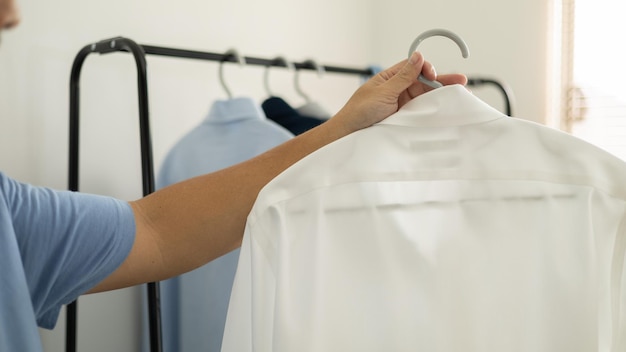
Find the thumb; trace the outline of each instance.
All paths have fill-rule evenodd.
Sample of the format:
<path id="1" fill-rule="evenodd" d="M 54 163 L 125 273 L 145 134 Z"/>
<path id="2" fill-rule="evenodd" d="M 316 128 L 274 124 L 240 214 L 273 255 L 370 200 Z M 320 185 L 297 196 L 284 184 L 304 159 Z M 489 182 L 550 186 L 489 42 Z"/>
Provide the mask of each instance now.
<path id="1" fill-rule="evenodd" d="M 425 60 L 421 53 L 417 52 L 413 52 L 411 56 L 399 70 L 396 74 L 391 77 L 385 84 L 392 92 L 399 95 L 400 94 L 417 81 L 417 78 L 422 70 Z"/>

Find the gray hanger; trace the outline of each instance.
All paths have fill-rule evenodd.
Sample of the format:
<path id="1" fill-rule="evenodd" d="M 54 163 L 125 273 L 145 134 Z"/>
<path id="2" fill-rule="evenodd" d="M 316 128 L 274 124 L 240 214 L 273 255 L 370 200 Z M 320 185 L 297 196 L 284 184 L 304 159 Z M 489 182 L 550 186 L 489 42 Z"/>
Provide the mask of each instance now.
<path id="1" fill-rule="evenodd" d="M 409 58 L 421 42 L 426 39 L 433 36 L 443 36 L 448 38 L 452 40 L 457 44 L 461 51 L 463 57 L 468 59 L 469 55 L 469 49 L 467 45 L 461 37 L 454 33 L 448 30 L 444 29 L 434 29 L 425 32 L 419 35 L 414 41 L 411 45 L 409 51 Z M 419 81 L 430 86 L 434 88 L 438 88 L 443 86 L 439 81 L 433 81 L 426 79 L 421 73 L 418 78 Z"/>
<path id="2" fill-rule="evenodd" d="M 286 58 L 282 56 L 277 56 L 279 57 L 274 58 L 271 63 L 267 65 L 264 75 L 264 85 L 266 92 L 270 97 L 274 95 L 271 90 L 269 84 L 269 72 L 272 65 L 280 65 L 285 66 L 288 70 L 292 71 L 296 71 L 294 63 L 285 59 Z"/>
<path id="3" fill-rule="evenodd" d="M 296 72 L 294 76 L 294 87 L 296 91 L 301 97 L 305 99 L 305 100 L 308 104 L 311 100 L 303 91 L 300 87 L 299 78 L 299 70 L 296 70 Z M 325 73 L 325 68 L 321 65 L 319 65 L 316 60 L 310 59 L 309 59 L 304 62 L 304 64 L 309 65 L 314 68 L 317 72 L 319 77 L 322 77 Z"/>
<path id="4" fill-rule="evenodd" d="M 224 79 L 223 72 L 223 63 L 233 58 L 242 66 L 246 65 L 245 57 L 240 55 L 239 55 L 238 51 L 234 49 L 230 49 L 225 53 L 223 58 L 220 62 L 219 69 L 219 77 L 221 85 L 230 100 L 232 98 L 232 94 L 230 90 L 227 86 Z"/>

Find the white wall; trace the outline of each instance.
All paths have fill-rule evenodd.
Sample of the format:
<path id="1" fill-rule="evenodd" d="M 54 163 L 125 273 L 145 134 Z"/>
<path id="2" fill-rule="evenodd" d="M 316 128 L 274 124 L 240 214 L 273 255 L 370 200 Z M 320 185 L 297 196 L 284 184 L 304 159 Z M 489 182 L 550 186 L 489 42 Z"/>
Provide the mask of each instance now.
<path id="1" fill-rule="evenodd" d="M 0 55 L 0 163 L 4 172 L 22 181 L 63 189 L 67 187 L 67 141 L 70 68 L 75 55 L 84 45 L 102 39 L 122 35 L 141 43 L 219 52 L 234 48 L 247 55 L 271 58 L 279 54 L 297 62 L 311 57 L 322 63 L 362 67 L 368 66 L 369 42 L 364 34 L 369 24 L 369 8 L 357 0 L 343 1 L 206 1 L 120 0 L 98 1 L 72 0 L 20 0 L 24 21 L 18 29 L 4 34 Z M 120 53 L 106 56 L 88 56 L 82 75 L 81 190 L 131 199 L 141 196 L 139 160 L 136 80 L 134 63 L 130 55 Z M 185 132 L 200 122 L 215 99 L 226 97 L 219 84 L 217 63 L 153 57 L 148 57 L 150 103 L 156 169 L 168 148 Z M 79 351 L 138 351 L 138 291 L 133 289 L 81 298 L 79 306 Z M 308 94 L 330 110 L 336 110 L 359 85 L 359 77 L 328 74 L 320 79 L 311 70 L 301 74 L 301 86 Z M 263 67 L 240 67 L 230 64 L 225 67 L 225 77 L 235 95 L 248 95 L 260 101 L 266 97 L 263 86 Z M 293 73 L 275 68 L 270 74 L 272 90 L 297 106 L 304 101 L 293 92 Z M 64 322 L 61 318 L 55 330 L 42 332 L 47 351 L 63 351 Z"/>
<path id="2" fill-rule="evenodd" d="M 547 103 L 548 58 L 547 49 L 549 34 L 549 7 L 552 1 L 538 0 L 514 1 L 482 0 L 440 0 L 436 1 L 374 0 L 374 12 L 376 16 L 376 24 L 371 47 L 375 49 L 373 60 L 388 65 L 396 61 L 398 57 L 407 55 L 411 43 L 421 32 L 434 28 L 449 29 L 463 37 L 470 49 L 470 58 L 463 59 L 459 50 L 452 41 L 442 37 L 435 37 L 425 40 L 418 48 L 436 67 L 438 73 L 461 72 L 471 76 L 491 77 L 502 81 L 512 88 L 516 99 L 513 116 L 544 122 Z M 479 92 L 495 108 L 502 108 L 502 100 L 495 89 L 486 87 Z"/>
<path id="3" fill-rule="evenodd" d="M 77 0 L 22 0 L 23 23 L 20 28 L 4 35 L 0 52 L 0 163 L 2 171 L 20 180 L 61 189 L 66 188 L 67 170 L 68 84 L 72 60 L 80 48 L 96 40 L 122 35 L 140 43 L 218 52 L 234 48 L 247 55 L 271 58 L 279 54 L 296 61 L 313 58 L 322 63 L 359 67 L 375 63 L 387 66 L 406 57 L 409 45 L 420 32 L 433 28 L 449 28 L 464 37 L 473 53 L 469 60 L 463 60 L 454 45 L 442 38 L 428 39 L 420 48 L 441 72 L 455 71 L 498 78 L 509 84 L 516 94 L 516 115 L 540 121 L 545 109 L 547 6 L 543 0 L 508 2 L 495 0 L 473 1 L 457 0 L 425 1 L 388 0 L 382 1 L 334 0 L 303 1 L 273 0 L 204 1 L 124 0 L 95 1 Z M 119 53 L 100 57 L 92 54 L 87 60 L 82 74 L 81 190 L 131 199 L 141 196 L 138 138 L 135 66 L 129 55 Z M 169 147 L 185 132 L 201 121 L 213 100 L 226 97 L 217 80 L 218 64 L 151 56 L 148 61 L 151 118 L 156 169 Z M 98 351 L 136 351 L 138 347 L 139 323 L 138 310 L 139 290 L 131 289 L 81 298 L 79 309 L 79 350 Z M 311 96 L 332 111 L 338 109 L 359 84 L 359 78 L 329 74 L 320 79 L 313 72 L 302 74 L 302 85 Z M 260 101 L 266 97 L 263 87 L 263 69 L 259 67 L 240 67 L 230 64 L 225 69 L 225 76 L 235 95 L 248 95 Z M 291 72 L 275 68 L 271 74 L 272 90 L 295 105 L 303 102 L 294 92 Z M 46 351 L 63 351 L 64 317 L 53 332 L 41 331 Z M 497 93 L 485 92 L 485 99 L 499 109 L 500 98 Z"/>

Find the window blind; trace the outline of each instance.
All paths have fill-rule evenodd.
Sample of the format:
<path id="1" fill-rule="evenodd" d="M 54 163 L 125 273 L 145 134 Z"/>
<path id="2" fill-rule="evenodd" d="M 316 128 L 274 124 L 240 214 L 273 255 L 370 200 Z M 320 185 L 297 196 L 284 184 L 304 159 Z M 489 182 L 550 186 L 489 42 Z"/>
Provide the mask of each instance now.
<path id="1" fill-rule="evenodd" d="M 563 74 L 563 97 L 564 104 L 561 125 L 563 129 L 604 149 L 626 161 L 626 49 L 619 39 L 626 31 L 626 22 L 623 17 L 626 12 L 626 3 L 610 0 L 562 0 L 563 53 L 562 58 L 563 71 L 570 71 Z"/>

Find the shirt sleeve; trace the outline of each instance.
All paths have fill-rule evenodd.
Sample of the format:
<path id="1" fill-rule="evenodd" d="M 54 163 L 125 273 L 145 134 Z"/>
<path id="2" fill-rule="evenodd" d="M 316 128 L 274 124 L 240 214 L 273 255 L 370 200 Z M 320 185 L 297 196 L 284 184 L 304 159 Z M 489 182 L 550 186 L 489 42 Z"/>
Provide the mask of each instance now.
<path id="1" fill-rule="evenodd" d="M 42 187 L 36 187 L 20 183 L 0 174 L 0 184 L 7 199 L 34 311 L 39 326 L 50 329 L 55 325 L 62 305 L 68 304 L 100 282 L 110 274 L 125 260 L 133 244 L 135 235 L 135 221 L 131 207 L 127 202 L 109 197 L 66 191 L 58 191 Z"/>

